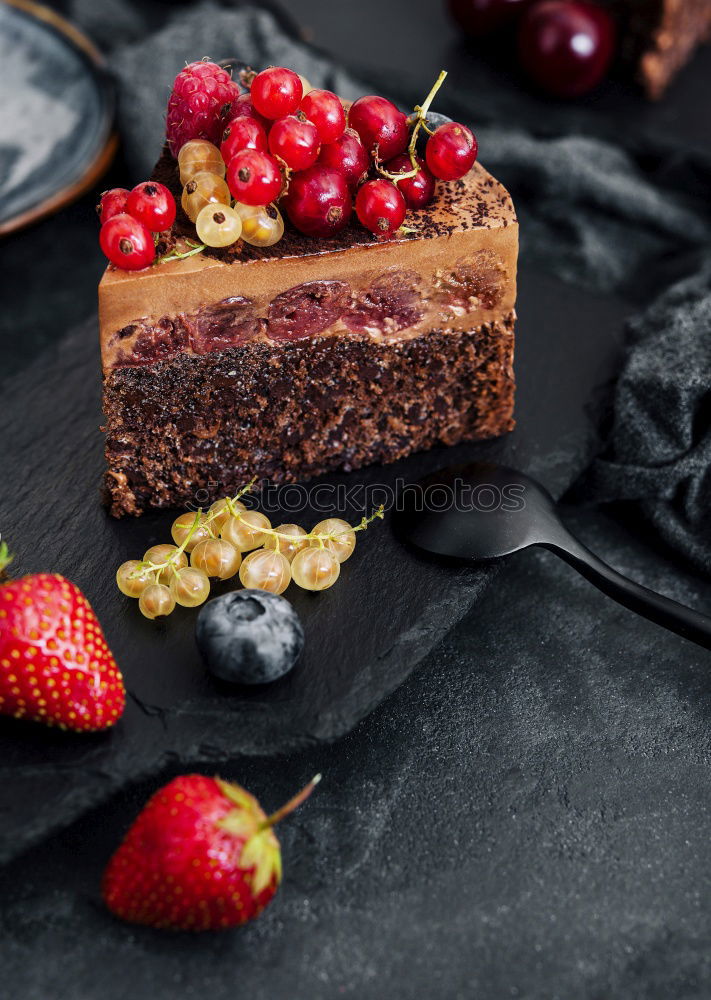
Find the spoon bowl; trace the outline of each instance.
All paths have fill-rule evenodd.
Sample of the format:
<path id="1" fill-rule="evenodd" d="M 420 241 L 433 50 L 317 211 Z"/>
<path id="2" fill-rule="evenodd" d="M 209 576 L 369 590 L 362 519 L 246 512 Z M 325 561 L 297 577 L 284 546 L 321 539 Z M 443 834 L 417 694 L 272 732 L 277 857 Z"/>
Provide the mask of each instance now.
<path id="1" fill-rule="evenodd" d="M 431 555 L 472 562 L 490 562 L 535 545 L 543 546 L 561 557 L 599 589 L 629 609 L 706 648 L 711 648 L 711 618 L 652 591 L 623 576 L 602 561 L 573 536 L 560 519 L 555 503 L 546 489 L 531 477 L 508 467 L 486 462 L 455 466 L 440 471 L 401 489 L 392 526 L 400 539 Z"/>
<path id="2" fill-rule="evenodd" d="M 469 561 L 491 561 L 535 545 L 553 542 L 558 537 L 560 524 L 552 497 L 539 483 L 519 471 L 489 462 L 449 467 L 406 487 L 400 495 L 395 523 L 395 528 L 399 536 L 418 548 L 431 554 Z"/>

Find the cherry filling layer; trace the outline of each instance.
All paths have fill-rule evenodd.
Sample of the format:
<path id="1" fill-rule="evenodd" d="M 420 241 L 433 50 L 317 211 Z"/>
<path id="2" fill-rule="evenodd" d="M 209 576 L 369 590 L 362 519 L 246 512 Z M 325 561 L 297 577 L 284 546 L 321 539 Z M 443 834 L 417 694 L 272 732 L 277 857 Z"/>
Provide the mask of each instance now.
<path id="1" fill-rule="evenodd" d="M 420 279 L 418 273 L 411 271 L 389 272 L 378 279 L 371 287 L 354 298 L 351 308 L 342 318 L 345 325 L 352 332 L 363 333 L 373 330 L 389 333 L 395 333 L 416 325 L 422 320 L 425 312 L 424 301 L 418 289 Z"/>
<path id="2" fill-rule="evenodd" d="M 267 336 L 272 339 L 281 340 L 294 340 L 317 335 L 330 327 L 340 319 L 349 306 L 352 294 L 350 285 L 343 281 L 317 280 L 298 285 L 277 296 L 270 304 L 267 316 Z"/>
<path id="3" fill-rule="evenodd" d="M 456 265 L 446 272 L 438 272 L 428 283 L 427 295 L 423 293 L 421 276 L 410 270 L 391 270 L 380 276 L 364 289 L 354 289 L 348 282 L 340 280 L 316 280 L 297 285 L 276 296 L 266 308 L 243 296 L 233 296 L 195 311 L 157 319 L 139 319 L 117 332 L 108 345 L 113 367 L 136 366 L 169 360 L 185 352 L 202 355 L 241 345 L 253 340 L 292 341 L 318 336 L 340 324 L 336 332 L 360 336 L 372 334 L 392 335 L 416 327 L 434 304 L 444 318 L 448 310 L 453 317 L 479 308 L 493 309 L 500 303 L 506 282 L 505 272 L 493 254 L 477 254 L 474 258 Z"/>

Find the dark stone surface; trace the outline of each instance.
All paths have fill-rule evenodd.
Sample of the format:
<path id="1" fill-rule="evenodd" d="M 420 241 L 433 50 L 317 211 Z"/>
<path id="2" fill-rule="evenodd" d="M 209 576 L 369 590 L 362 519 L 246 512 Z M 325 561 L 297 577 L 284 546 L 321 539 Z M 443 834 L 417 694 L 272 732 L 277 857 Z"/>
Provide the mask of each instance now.
<path id="1" fill-rule="evenodd" d="M 307 645 L 298 668 L 281 681 L 256 692 L 223 690 L 206 672 L 194 643 L 195 612 L 180 609 L 163 624 L 145 621 L 134 603 L 118 593 L 113 575 L 123 560 L 138 558 L 153 544 L 170 540 L 171 512 L 118 521 L 109 517 L 98 502 L 103 465 L 96 323 L 93 318 L 4 386 L 0 433 L 3 461 L 14 473 L 0 480 L 0 512 L 5 533 L 17 556 L 13 569 L 17 574 L 51 568 L 78 583 L 94 607 L 125 678 L 130 697 L 121 724 L 109 733 L 83 740 L 0 717 L 0 753 L 7 775 L 0 792 L 0 859 L 4 861 L 125 785 L 165 767 L 172 760 L 222 763 L 239 754 L 275 753 L 342 736 L 398 686 L 482 592 L 493 569 L 443 567 L 407 551 L 392 536 L 389 521 L 374 524 L 361 537 L 335 588 L 316 596 L 293 587 L 287 592 L 304 624 Z M 554 494 L 561 495 L 590 459 L 596 442 L 590 409 L 594 394 L 615 369 L 622 332 L 622 306 L 613 299 L 585 293 L 528 270 L 521 283 L 522 322 L 519 339 L 518 428 L 509 436 L 487 444 L 435 449 L 386 467 L 370 467 L 354 476 L 335 476 L 315 481 L 345 486 L 364 483 L 377 503 L 378 488 L 416 479 L 443 464 L 487 455 L 541 475 Z M 314 512 L 307 509 L 283 515 L 267 510 L 274 523 L 295 519 L 309 527 L 334 510 Z M 52 517 L 38 516 L 38 497 L 49 498 Z M 356 505 L 349 516 L 357 524 L 365 509 Z M 560 385 L 554 373 L 567 372 Z M 552 378 L 552 392 L 541 389 Z M 229 582 L 212 592 L 232 589 Z"/>
<path id="2" fill-rule="evenodd" d="M 349 734 L 332 744 L 291 749 L 272 757 L 217 750 L 221 774 L 242 781 L 271 808 L 319 769 L 326 774 L 317 794 L 281 831 L 287 881 L 261 920 L 243 931 L 191 939 L 119 925 L 104 912 L 98 896 L 99 875 L 121 835 L 151 792 L 177 770 L 216 771 L 212 718 L 206 717 L 197 757 L 181 758 L 152 708 L 158 680 L 155 655 L 135 667 L 137 693 L 121 734 L 85 741 L 48 733 L 31 739 L 12 725 L 3 742 L 1 823 L 10 850 L 44 839 L 0 872 L 0 931 L 3 983 L 14 1000 L 110 1000 L 189 997 L 320 998 L 566 998 L 585 1000 L 700 1000 L 711 995 L 708 937 L 711 932 L 708 784 L 710 691 L 708 654 L 615 606 L 547 554 L 529 553 L 508 564 L 449 638 L 440 637 L 470 600 L 445 573 L 424 588 L 424 598 L 448 617 L 408 636 L 413 659 L 430 644 L 419 671 Z M 91 198 L 0 246 L 5 287 L 0 322 L 0 380 L 25 369 L 11 392 L 44 383 L 37 393 L 2 397 L 0 412 L 18 430 L 12 453 L 32 456 L 1 481 L 0 530 L 11 536 L 18 504 L 23 538 L 33 543 L 20 568 L 39 568 L 50 555 L 109 608 L 116 600 L 108 575 L 96 575 L 95 537 L 103 515 L 90 499 L 100 464 L 95 401 L 79 391 L 57 411 L 48 401 L 70 375 L 71 342 L 59 349 L 54 342 L 94 311 L 95 286 L 101 270 Z M 503 133 L 513 124 L 532 123 L 535 132 L 604 134 L 617 142 L 647 136 L 667 142 L 667 157 L 646 146 L 631 182 L 647 195 L 646 182 L 703 195 L 710 139 L 702 109 L 711 52 L 701 54 L 660 106 L 650 106 L 616 82 L 583 104 L 560 106 L 536 99 L 456 42 L 439 5 L 428 0 L 362 1 L 355 10 L 315 0 L 291 0 L 290 10 L 314 26 L 314 40 L 372 74 L 397 75 L 403 88 L 416 92 L 445 63 L 483 114 L 498 116 Z M 709 580 L 686 572 L 642 530 L 635 512 L 618 511 L 615 516 L 577 512 L 574 526 L 588 544 L 624 572 L 702 610 L 711 611 Z M 518 372 L 531 367 L 531 389 L 543 397 L 561 394 L 581 412 L 576 385 L 543 340 L 524 340 L 526 328 L 545 336 L 551 304 L 570 317 L 578 293 L 531 271 L 526 257 Z M 180 10 L 164 4 L 69 0 L 63 4 L 109 48 Z M 658 200 L 648 212 L 644 264 L 626 285 L 643 302 L 694 263 L 689 245 L 651 226 Z M 607 374 L 599 359 L 615 350 L 621 306 L 613 300 L 585 298 L 600 308 L 598 340 L 581 335 L 581 312 L 567 320 L 572 363 L 598 386 Z M 549 406 L 544 441 L 522 424 L 517 433 L 531 469 L 560 486 L 570 478 L 568 428 Z M 106 761 L 134 742 L 150 759 L 148 774 L 52 837 L 46 829 L 75 815 L 116 780 Z M 639 246 L 639 227 L 601 203 L 588 215 L 599 260 Z M 152 540 L 162 520 L 104 534 L 107 566 Z M 534 212 L 546 180 L 540 173 L 531 192 L 523 163 L 512 171 L 516 203 Z M 72 522 L 84 520 L 82 535 L 29 509 L 39 497 L 67 512 L 66 491 L 73 497 Z M 110 624 L 110 640 L 120 645 L 149 630 L 130 610 Z M 87 324 L 82 385 L 94 386 L 99 354 Z M 373 690 L 386 693 L 379 670 L 362 678 L 357 694 L 367 712 Z M 498 158 L 502 169 L 529 140 L 517 132 Z M 414 571 L 401 589 L 401 603 L 423 599 Z M 379 552 L 364 545 L 354 574 L 364 573 Z M 552 266 L 569 276 L 581 270 L 559 253 Z M 173 649 L 168 632 L 152 637 L 162 657 Z M 126 182 L 120 162 L 101 187 Z M 563 212 L 556 221 L 565 248 L 571 231 Z M 571 161 L 580 180 L 589 146 Z M 588 189 L 580 193 L 574 213 L 589 206 Z M 534 253 L 545 246 L 533 218 Z M 17 408 L 41 418 L 18 422 Z"/>
<path id="3" fill-rule="evenodd" d="M 610 603 L 550 554 L 529 552 L 510 564 L 480 602 L 404 686 L 339 744 L 272 759 L 241 759 L 220 770 L 244 782 L 271 808 L 319 769 L 325 777 L 310 802 L 279 830 L 285 857 L 285 883 L 261 919 L 241 931 L 199 936 L 166 934 L 120 924 L 102 908 L 97 889 L 103 866 L 143 801 L 174 769 L 134 787 L 0 872 L 3 978 L 23 1000 L 121 1000 L 130 995 L 165 1000 L 210 996 L 213 1000 L 336 997 L 403 1000 L 422 997 L 548 1000 L 702 1000 L 711 992 L 708 781 L 711 680 L 708 654 Z M 650 585 L 711 611 L 711 585 L 676 569 L 645 541 L 631 542 L 629 531 L 608 517 L 591 515 L 572 522 L 588 544 L 625 570 Z"/>

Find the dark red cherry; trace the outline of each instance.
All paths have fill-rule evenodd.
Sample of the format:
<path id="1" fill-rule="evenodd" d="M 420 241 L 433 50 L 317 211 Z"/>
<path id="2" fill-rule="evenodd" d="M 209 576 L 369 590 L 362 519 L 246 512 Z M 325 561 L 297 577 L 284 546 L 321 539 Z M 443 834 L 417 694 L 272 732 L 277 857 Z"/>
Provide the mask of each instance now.
<path id="1" fill-rule="evenodd" d="M 351 190 L 357 189 L 358 185 L 364 180 L 370 166 L 370 158 L 358 135 L 354 130 L 347 128 L 344 132 L 335 142 L 324 144 L 321 148 L 317 163 L 340 170 L 345 176 Z"/>
<path id="2" fill-rule="evenodd" d="M 448 0 L 448 4 L 451 15 L 461 29 L 468 37 L 479 38 L 512 25 L 532 0 Z"/>
<path id="3" fill-rule="evenodd" d="M 359 188 L 355 204 L 356 212 L 360 222 L 379 238 L 389 237 L 398 230 L 403 223 L 406 215 L 407 205 L 404 196 L 392 182 L 381 178 L 368 181 Z"/>
<path id="4" fill-rule="evenodd" d="M 522 19 L 519 30 L 519 55 L 522 66 L 542 89 L 558 97 L 575 97 L 586 93 L 599 84 L 607 72 L 613 55 L 615 38 L 614 21 L 606 9 L 578 0 L 541 0 L 528 9 Z"/>
<path id="5" fill-rule="evenodd" d="M 421 157 L 417 157 L 417 161 L 420 168 L 417 174 L 413 177 L 400 180 L 396 185 L 402 194 L 408 207 L 416 210 L 425 207 L 431 202 L 435 192 L 435 178 L 427 167 L 425 162 Z M 401 173 L 406 174 L 411 172 L 412 165 L 409 154 L 403 153 L 387 164 L 388 173 L 395 174 Z"/>
<path id="6" fill-rule="evenodd" d="M 339 170 L 317 164 L 302 172 L 295 173 L 291 178 L 287 194 L 281 203 L 286 210 L 293 225 L 304 234 L 316 237 L 332 237 L 342 230 L 349 220 L 352 208 L 351 194 L 344 174 Z"/>
<path id="7" fill-rule="evenodd" d="M 352 104 L 348 117 L 348 125 L 357 132 L 367 152 L 372 154 L 376 146 L 380 161 L 388 161 L 406 150 L 408 139 L 407 117 L 390 100 L 379 96 L 369 95 L 360 98 Z"/>

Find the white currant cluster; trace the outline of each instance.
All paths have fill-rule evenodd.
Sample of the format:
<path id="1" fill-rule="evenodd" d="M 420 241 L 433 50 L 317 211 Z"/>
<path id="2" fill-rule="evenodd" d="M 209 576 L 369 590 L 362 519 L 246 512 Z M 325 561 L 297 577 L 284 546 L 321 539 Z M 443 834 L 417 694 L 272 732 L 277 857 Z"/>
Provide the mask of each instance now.
<path id="1" fill-rule="evenodd" d="M 297 524 L 281 524 L 274 528 L 264 513 L 246 508 L 240 499 L 251 487 L 250 483 L 235 496 L 219 499 L 205 512 L 187 512 L 176 517 L 171 529 L 174 544 L 161 544 L 151 547 L 141 560 L 129 560 L 120 566 L 116 575 L 118 588 L 124 595 L 138 599 L 141 614 L 150 619 L 170 615 L 177 605 L 195 607 L 205 603 L 210 593 L 210 580 L 223 581 L 238 575 L 244 587 L 282 594 L 292 581 L 298 586 L 309 591 L 321 591 L 333 586 L 340 574 L 340 567 L 354 552 L 357 532 L 365 529 L 374 519 L 383 517 L 382 506 L 354 527 L 340 518 L 326 518 L 308 532 Z"/>

